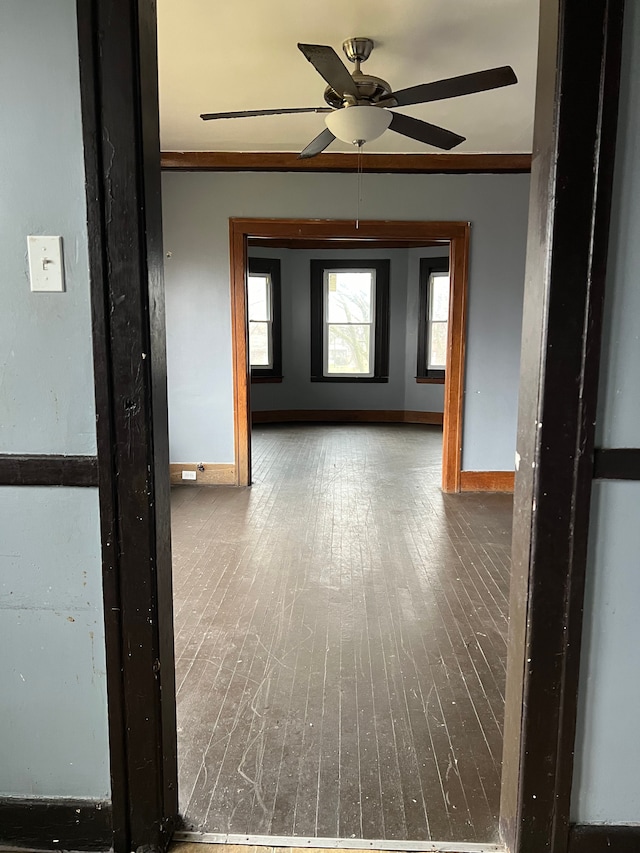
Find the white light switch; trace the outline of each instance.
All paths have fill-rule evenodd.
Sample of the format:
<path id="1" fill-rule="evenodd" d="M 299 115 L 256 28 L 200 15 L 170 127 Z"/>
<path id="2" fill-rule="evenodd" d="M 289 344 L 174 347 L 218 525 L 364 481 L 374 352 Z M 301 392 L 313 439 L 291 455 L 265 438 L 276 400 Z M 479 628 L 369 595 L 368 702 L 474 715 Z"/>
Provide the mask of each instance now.
<path id="1" fill-rule="evenodd" d="M 62 249 L 62 238 L 58 236 L 28 236 L 28 249 L 31 292 L 64 292 L 64 277 Z"/>

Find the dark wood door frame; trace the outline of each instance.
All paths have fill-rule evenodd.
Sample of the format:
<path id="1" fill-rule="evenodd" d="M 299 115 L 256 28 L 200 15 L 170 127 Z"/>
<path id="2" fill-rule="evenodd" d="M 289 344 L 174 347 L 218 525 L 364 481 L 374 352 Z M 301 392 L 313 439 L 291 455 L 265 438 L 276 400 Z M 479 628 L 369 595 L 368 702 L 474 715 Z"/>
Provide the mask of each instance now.
<path id="1" fill-rule="evenodd" d="M 593 428 L 616 118 L 623 0 L 542 0 L 538 98 L 526 288 L 518 449 L 521 459 L 516 479 L 513 579 L 508 667 L 501 832 L 512 853 L 565 853 L 567 847 L 582 603 L 593 452 Z M 155 2 L 151 0 L 77 0 L 86 169 L 98 429 L 98 471 L 101 502 L 114 848 L 120 853 L 134 849 L 165 849 L 177 814 L 176 726 L 171 601 L 166 403 L 162 300 Z M 245 242 L 240 229 L 235 235 L 235 263 L 242 263 Z"/>
<path id="2" fill-rule="evenodd" d="M 177 817 L 177 764 L 171 568 L 169 472 L 157 78 L 156 9 L 153 0 L 77 0 L 80 77 L 85 161 L 97 431 L 112 801 L 113 847 L 118 853 L 166 848 Z"/>
<path id="3" fill-rule="evenodd" d="M 591 489 L 594 472 L 594 442 L 601 333 L 615 147 L 624 0 L 543 0 L 541 5 L 537 94 L 526 272 L 514 507 L 513 549 L 500 832 L 511 850 L 521 853 L 564 853 L 568 846 L 584 592 Z"/>
<path id="4" fill-rule="evenodd" d="M 230 218 L 230 272 L 231 290 L 235 460 L 238 485 L 248 486 L 251 481 L 251 447 L 250 372 L 248 358 L 248 326 L 246 302 L 247 241 L 253 238 L 326 242 L 329 238 L 362 242 L 363 246 L 374 246 L 376 240 L 414 243 L 418 241 L 449 241 L 451 294 L 444 398 L 442 487 L 445 492 L 460 492 L 464 387 L 464 364 L 466 333 L 466 312 L 470 226 L 468 222 L 361 221 L 357 229 L 354 220 L 252 219 L 248 218 Z"/>

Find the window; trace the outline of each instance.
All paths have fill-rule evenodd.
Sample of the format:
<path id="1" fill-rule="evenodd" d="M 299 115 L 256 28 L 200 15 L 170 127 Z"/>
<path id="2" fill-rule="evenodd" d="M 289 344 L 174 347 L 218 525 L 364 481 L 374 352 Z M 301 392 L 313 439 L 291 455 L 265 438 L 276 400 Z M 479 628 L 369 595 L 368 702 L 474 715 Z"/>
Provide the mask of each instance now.
<path id="1" fill-rule="evenodd" d="M 249 358 L 252 382 L 269 381 L 281 381 L 282 377 L 280 316 L 280 263 L 278 259 L 250 258 L 248 264 L 247 290 L 249 339 Z"/>
<path id="2" fill-rule="evenodd" d="M 449 258 L 423 258 L 420 262 L 420 301 L 418 347 L 417 382 L 444 383 L 447 351 L 450 285 L 449 266 Z"/>
<path id="3" fill-rule="evenodd" d="M 329 261 L 311 260 L 311 381 L 340 382 L 388 382 L 389 345 L 389 280 L 390 262 L 386 260 Z"/>

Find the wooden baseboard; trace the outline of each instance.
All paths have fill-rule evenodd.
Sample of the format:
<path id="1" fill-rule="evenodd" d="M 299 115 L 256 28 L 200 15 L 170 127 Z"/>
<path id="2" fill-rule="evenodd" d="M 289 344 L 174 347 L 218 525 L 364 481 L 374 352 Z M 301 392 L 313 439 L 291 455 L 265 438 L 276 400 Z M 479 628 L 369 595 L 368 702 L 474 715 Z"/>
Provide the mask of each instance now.
<path id="1" fill-rule="evenodd" d="M 412 424 L 426 424 L 443 426 L 443 412 L 437 412 L 403 411 L 402 413 L 403 417 L 401 422 Z"/>
<path id="2" fill-rule="evenodd" d="M 234 485 L 237 483 L 236 467 L 234 464 L 217 464 L 201 463 L 205 466 L 203 471 L 198 471 L 198 463 L 170 463 L 170 480 L 171 484 L 197 485 Z M 182 480 L 182 471 L 195 471 L 197 480 Z"/>
<path id="3" fill-rule="evenodd" d="M 252 411 L 252 424 L 305 422 L 334 423 L 401 423 L 443 425 L 443 414 L 438 412 L 426 412 L 395 410 L 280 410 L 276 411 Z"/>
<path id="4" fill-rule="evenodd" d="M 87 800 L 1 797 L 0 802 L 0 847 L 13 849 L 93 851 L 108 850 L 113 847 L 112 812 L 110 802 Z"/>
<path id="5" fill-rule="evenodd" d="M 609 853 L 638 853 L 640 849 L 640 825 L 587 825 L 572 825 L 570 829 L 568 853 Z"/>
<path id="6" fill-rule="evenodd" d="M 461 471 L 460 476 L 460 490 L 464 492 L 471 491 L 504 492 L 513 492 L 515 475 L 513 471 Z"/>

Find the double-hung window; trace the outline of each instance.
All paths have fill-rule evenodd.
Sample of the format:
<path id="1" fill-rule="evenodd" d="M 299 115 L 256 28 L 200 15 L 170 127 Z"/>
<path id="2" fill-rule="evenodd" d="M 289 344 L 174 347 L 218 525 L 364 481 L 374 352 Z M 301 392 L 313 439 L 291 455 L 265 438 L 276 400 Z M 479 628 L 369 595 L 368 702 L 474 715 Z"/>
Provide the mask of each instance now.
<path id="1" fill-rule="evenodd" d="M 312 381 L 347 382 L 387 382 L 389 355 L 389 274 L 390 264 L 388 260 L 313 261 L 311 265 L 311 341 Z"/>
<path id="2" fill-rule="evenodd" d="M 417 382 L 444 382 L 446 366 L 450 288 L 449 259 L 445 258 L 423 258 L 420 262 L 420 301 L 418 345 Z"/>
<path id="3" fill-rule="evenodd" d="M 249 339 L 249 357 L 252 381 L 279 381 L 282 377 L 280 314 L 280 263 L 278 259 L 250 258 L 248 264 L 247 288 Z"/>

